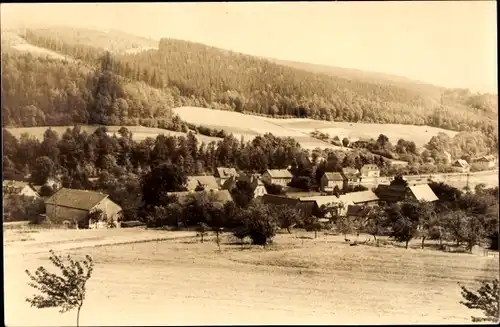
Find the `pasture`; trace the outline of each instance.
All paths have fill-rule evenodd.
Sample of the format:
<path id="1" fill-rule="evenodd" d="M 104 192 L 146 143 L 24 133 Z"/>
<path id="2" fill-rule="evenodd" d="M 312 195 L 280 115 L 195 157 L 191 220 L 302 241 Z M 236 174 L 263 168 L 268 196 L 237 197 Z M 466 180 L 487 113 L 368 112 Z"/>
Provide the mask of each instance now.
<path id="1" fill-rule="evenodd" d="M 447 253 L 429 249 L 419 250 L 419 240 L 415 240 L 409 250 L 390 245 L 378 247 L 366 245 L 350 246 L 339 236 L 320 234 L 316 240 L 311 232 L 295 231 L 293 235 L 277 234 L 274 244 L 265 249 L 236 244 L 228 234 L 223 237 L 222 253 L 209 236 L 202 245 L 192 232 L 175 232 L 130 230 L 87 231 L 87 238 L 94 234 L 109 233 L 109 240 L 118 237 L 120 233 L 157 233 L 163 235 L 180 235 L 163 241 L 92 247 L 92 240 L 86 240 L 88 248 L 59 250 L 78 258 L 90 253 L 95 263 L 95 272 L 88 284 L 87 298 L 81 312 L 81 325 L 122 325 L 291 324 L 468 323 L 474 312 L 459 304 L 461 297 L 457 282 L 474 287 L 479 279 L 499 276 L 498 254 L 484 256 L 461 253 Z M 22 272 L 26 269 L 35 270 L 40 264 L 49 267 L 48 250 L 54 245 L 38 243 L 39 253 L 5 253 L 5 323 L 10 326 L 59 325 L 75 325 L 75 313 L 58 314 L 57 309 L 31 309 L 23 299 L 35 292 L 27 286 L 28 277 Z M 84 231 L 73 231 L 69 238 Z M 360 241 L 368 237 L 361 235 Z"/>
<path id="2" fill-rule="evenodd" d="M 141 141 L 149 137 L 154 138 L 161 134 L 168 136 L 185 136 L 187 133 L 166 130 L 164 129 L 140 126 L 125 126 L 133 135 L 133 139 L 137 141 Z M 34 127 L 12 128 L 5 128 L 14 136 L 19 139 L 23 133 L 27 133 L 40 140 L 43 140 L 43 134 L 49 127 L 49 126 L 45 127 Z M 197 134 L 196 136 L 199 142 L 209 143 L 213 141 L 219 142 L 220 138 Z M 75 126 L 50 126 L 52 130 L 56 131 L 61 136 L 69 128 L 71 129 Z M 90 134 L 94 132 L 99 126 L 95 125 L 80 125 L 82 130 Z M 118 130 L 123 126 L 105 126 L 108 130 L 108 135 L 112 136 L 114 134 L 118 135 Z"/>
<path id="3" fill-rule="evenodd" d="M 281 119 L 241 114 L 241 113 L 194 107 L 182 107 L 173 109 L 182 119 L 190 123 L 204 125 L 208 127 L 214 127 L 247 137 L 252 137 L 269 132 L 277 136 L 289 136 L 295 138 L 305 148 L 311 149 L 318 147 L 340 148 L 328 143 L 310 137 L 309 133 L 315 130 L 328 134 L 332 137 L 337 136 L 341 138 L 348 137 L 353 140 L 357 140 L 361 138 L 376 138 L 382 133 L 389 137 L 391 143 L 395 143 L 401 138 L 414 141 L 418 148 L 429 142 L 431 138 L 441 131 L 453 137 L 458 132 L 433 127 L 397 124 L 379 124 L 340 122 L 333 122 L 309 119 Z"/>
<path id="4" fill-rule="evenodd" d="M 289 128 L 281 125 L 281 119 L 265 119 L 259 116 L 242 114 L 242 113 L 198 107 L 180 107 L 172 109 L 183 121 L 197 125 L 202 125 L 213 128 L 222 129 L 238 138 L 242 137 L 246 140 L 250 140 L 258 135 L 262 135 L 266 133 L 271 133 L 275 136 L 280 137 L 291 137 L 297 140 L 303 148 L 309 149 L 313 149 L 317 147 L 323 148 L 342 149 L 342 148 L 309 136 L 308 132 Z"/>

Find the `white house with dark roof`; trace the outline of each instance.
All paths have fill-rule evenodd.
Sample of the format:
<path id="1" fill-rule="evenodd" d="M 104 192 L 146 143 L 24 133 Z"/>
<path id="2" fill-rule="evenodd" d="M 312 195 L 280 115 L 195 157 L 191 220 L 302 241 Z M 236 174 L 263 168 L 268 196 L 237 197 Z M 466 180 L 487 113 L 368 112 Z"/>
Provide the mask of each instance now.
<path id="1" fill-rule="evenodd" d="M 45 202 L 47 220 L 54 224 L 63 224 L 68 221 L 71 225 L 76 224 L 80 224 L 85 221 L 90 213 L 97 210 L 101 210 L 105 214 L 107 218 L 115 222 L 116 227 L 119 227 L 119 222 L 122 212 L 122 208 L 111 200 L 107 194 L 92 191 L 62 188 L 52 196 Z M 90 227 L 99 228 L 106 227 L 106 224 L 98 224 Z"/>
<path id="2" fill-rule="evenodd" d="M 285 187 L 291 182 L 293 176 L 292 175 L 289 170 L 283 169 L 268 169 L 262 174 L 261 179 L 264 182 L 270 184 L 276 184 Z"/>

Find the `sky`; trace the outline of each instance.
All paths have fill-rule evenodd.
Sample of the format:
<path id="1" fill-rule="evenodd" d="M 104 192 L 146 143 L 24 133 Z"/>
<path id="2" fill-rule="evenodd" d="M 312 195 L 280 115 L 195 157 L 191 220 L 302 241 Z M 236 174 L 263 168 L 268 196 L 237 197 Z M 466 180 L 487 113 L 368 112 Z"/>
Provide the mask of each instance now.
<path id="1" fill-rule="evenodd" d="M 254 55 L 393 74 L 441 86 L 467 88 L 476 91 L 497 93 L 497 66 L 496 1 L 444 1 L 336 2 L 255 2 L 223 3 L 88 3 L 42 4 L 1 4 L 2 26 L 62 25 L 103 29 L 115 29 L 155 39 L 166 37 L 188 40 Z"/>

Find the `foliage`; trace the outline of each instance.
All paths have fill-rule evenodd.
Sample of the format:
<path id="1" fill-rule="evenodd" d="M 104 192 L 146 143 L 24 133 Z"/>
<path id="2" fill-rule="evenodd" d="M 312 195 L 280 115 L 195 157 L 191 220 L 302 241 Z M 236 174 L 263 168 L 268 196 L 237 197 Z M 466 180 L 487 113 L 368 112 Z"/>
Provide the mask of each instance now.
<path id="1" fill-rule="evenodd" d="M 167 196 L 167 192 L 184 191 L 187 181 L 187 177 L 182 167 L 165 163 L 167 164 L 161 164 L 153 168 L 149 173 L 144 176 L 142 183 L 142 194 L 145 205 L 152 205 L 165 204 L 165 199 Z"/>
<path id="2" fill-rule="evenodd" d="M 278 221 L 274 216 L 271 208 L 267 205 L 258 202 L 254 202 L 251 206 L 241 211 L 240 216 L 241 221 L 244 227 L 243 232 L 252 239 L 252 244 L 265 246 L 270 239 L 275 235 L 279 227 Z"/>
<path id="3" fill-rule="evenodd" d="M 276 184 L 272 184 L 266 183 L 264 181 L 264 183 L 266 190 L 267 193 L 273 195 L 282 195 L 286 194 L 286 193 L 281 185 Z"/>
<path id="4" fill-rule="evenodd" d="M 278 221 L 281 228 L 285 228 L 290 234 L 293 227 L 302 225 L 303 220 L 300 212 L 295 207 L 291 207 L 287 205 L 277 205 L 273 207 L 274 211 L 274 215 L 276 216 Z"/>
<path id="5" fill-rule="evenodd" d="M 254 196 L 254 190 L 252 186 L 248 181 L 242 180 L 241 181 L 237 181 L 235 186 L 236 187 L 231 190 L 231 194 L 234 202 L 239 206 L 243 208 L 246 208 L 251 202 Z"/>
<path id="6" fill-rule="evenodd" d="M 86 283 L 90 278 L 93 272 L 94 264 L 91 257 L 87 255 L 85 260 L 80 261 L 74 260 L 68 254 L 67 259 L 67 263 L 65 263 L 63 257 L 57 255 L 50 249 L 51 255 L 49 259 L 54 266 L 61 270 L 62 276 L 49 272 L 42 266 L 37 269 L 33 275 L 27 269 L 26 272 L 31 280 L 30 286 L 39 291 L 43 295 L 35 295 L 31 298 L 26 299 L 33 307 L 44 308 L 59 307 L 61 313 L 66 312 L 77 308 L 77 326 L 79 326 L 79 319 L 80 311 L 85 299 L 86 291 Z"/>
<path id="7" fill-rule="evenodd" d="M 313 216 L 311 216 L 305 218 L 303 224 L 306 231 L 314 231 L 315 235 L 315 239 L 317 236 L 317 232 L 322 230 L 322 226 L 317 217 Z"/>
<path id="8" fill-rule="evenodd" d="M 200 222 L 197 227 L 196 229 L 197 233 L 197 236 L 200 236 L 201 242 L 202 244 L 204 241 L 204 237 L 208 235 L 208 230 L 209 232 L 210 228 L 206 223 L 202 222 Z"/>
<path id="9" fill-rule="evenodd" d="M 467 289 L 464 285 L 459 285 L 461 289 L 461 294 L 465 301 L 460 301 L 460 303 L 470 309 L 481 309 L 486 317 L 471 317 L 473 322 L 485 322 L 483 321 L 498 323 L 500 315 L 499 307 L 500 305 L 500 295 L 499 280 L 495 279 L 491 281 L 482 281 L 481 286 L 476 293 Z"/>

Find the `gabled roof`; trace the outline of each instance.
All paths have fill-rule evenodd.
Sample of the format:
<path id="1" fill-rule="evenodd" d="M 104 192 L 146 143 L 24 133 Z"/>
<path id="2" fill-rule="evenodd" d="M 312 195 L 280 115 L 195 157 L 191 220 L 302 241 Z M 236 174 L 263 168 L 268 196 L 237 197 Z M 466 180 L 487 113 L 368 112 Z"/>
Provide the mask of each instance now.
<path id="1" fill-rule="evenodd" d="M 469 166 L 469 165 L 466 160 L 460 159 L 456 159 L 458 160 L 455 160 L 452 166 L 456 166 L 455 167 L 459 166 L 463 168 L 468 168 Z"/>
<path id="2" fill-rule="evenodd" d="M 281 178 L 290 179 L 293 177 L 289 170 L 283 169 L 269 169 L 265 171 L 273 178 Z"/>
<path id="3" fill-rule="evenodd" d="M 342 174 L 347 177 L 357 177 L 359 175 L 360 171 L 357 169 L 349 167 L 345 167 L 343 168 L 342 169 Z"/>
<path id="4" fill-rule="evenodd" d="M 379 167 L 377 165 L 373 164 L 367 164 L 362 166 L 361 171 L 365 171 L 367 170 L 371 171 L 375 171 L 379 170 Z"/>
<path id="5" fill-rule="evenodd" d="M 3 180 L 3 192 L 6 194 L 10 194 L 22 192 L 20 191 L 27 186 L 31 188 L 35 191 L 36 191 L 34 187 L 27 182 L 22 181 L 10 180 Z"/>
<path id="6" fill-rule="evenodd" d="M 492 155 L 487 155 L 474 159 L 474 161 L 479 162 L 493 162 L 495 161 L 495 157 Z"/>
<path id="7" fill-rule="evenodd" d="M 345 199 L 349 199 L 351 203 L 357 204 L 375 201 L 378 201 L 379 199 L 375 193 L 370 190 L 365 191 L 353 192 L 345 194 L 344 197 Z"/>
<path id="8" fill-rule="evenodd" d="M 104 199 L 108 197 L 108 195 L 101 193 L 92 191 L 73 189 L 66 188 L 62 188 L 52 196 L 46 200 L 46 204 L 50 204 L 83 210 L 89 211 L 91 209 Z"/>
<path id="9" fill-rule="evenodd" d="M 345 205 L 353 204 L 351 200 L 345 195 L 340 195 L 339 197 L 335 196 L 320 196 L 302 197 L 301 196 L 300 201 L 306 202 L 311 201 L 315 202 L 319 209 L 322 205 L 326 205 L 332 203 L 342 203 Z"/>
<path id="10" fill-rule="evenodd" d="M 217 167 L 216 170 L 217 176 L 220 178 L 228 178 L 232 176 L 238 176 L 238 174 L 235 168 L 221 167 Z"/>
<path id="11" fill-rule="evenodd" d="M 415 198 L 419 201 L 424 201 L 431 202 L 436 201 L 439 199 L 438 198 L 429 186 L 428 184 L 421 184 L 419 185 L 409 186 L 409 188 Z"/>
<path id="12" fill-rule="evenodd" d="M 218 189 L 218 185 L 217 181 L 214 176 L 188 176 L 187 186 L 188 190 L 192 190 L 193 191 L 195 190 L 197 186 L 202 186 L 206 188 L 213 189 Z"/>
<path id="13" fill-rule="evenodd" d="M 366 206 L 356 205 L 349 205 L 347 208 L 347 216 L 359 217 L 363 217 L 367 216 L 368 213 L 370 208 L 364 207 Z"/>
<path id="14" fill-rule="evenodd" d="M 298 199 L 294 198 L 290 198 L 285 196 L 274 195 L 268 194 L 264 194 L 261 199 L 262 202 L 266 204 L 281 205 L 286 205 L 297 208 L 307 215 L 311 215 L 315 214 L 315 210 L 317 209 L 317 204 L 313 201 L 302 201 Z"/>
<path id="15" fill-rule="evenodd" d="M 327 180 L 332 181 L 343 181 L 344 179 L 344 178 L 340 173 L 336 172 L 325 172 L 324 175 L 325 176 Z"/>

